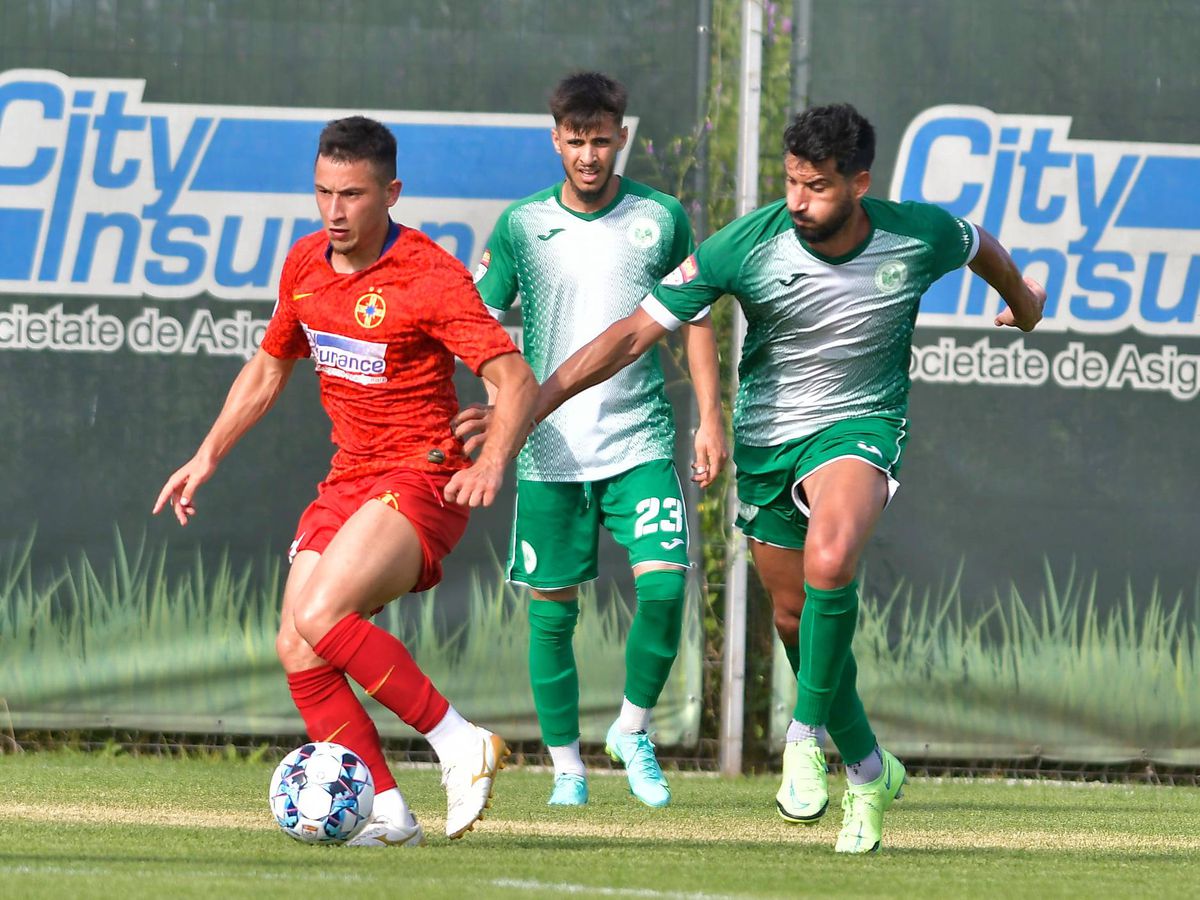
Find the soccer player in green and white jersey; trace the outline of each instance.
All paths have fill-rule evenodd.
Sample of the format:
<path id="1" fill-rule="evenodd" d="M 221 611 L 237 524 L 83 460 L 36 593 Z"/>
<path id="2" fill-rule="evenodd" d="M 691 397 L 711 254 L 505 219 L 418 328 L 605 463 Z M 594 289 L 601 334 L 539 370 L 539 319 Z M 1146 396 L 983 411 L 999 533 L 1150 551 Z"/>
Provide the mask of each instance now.
<path id="1" fill-rule="evenodd" d="M 586 771 L 579 752 L 579 685 L 572 641 L 579 610 L 578 586 L 597 577 L 597 533 L 602 526 L 629 552 L 638 603 L 626 642 L 626 682 L 620 714 L 607 733 L 607 752 L 626 767 L 631 793 L 650 807 L 667 806 L 671 796 L 648 734 L 649 719 L 676 657 L 682 627 L 689 540 L 682 489 L 673 463 L 675 426 L 657 354 L 651 354 L 557 410 L 534 430 L 518 459 L 517 502 L 508 569 L 509 580 L 531 587 L 529 673 L 539 724 L 555 765 L 552 805 L 584 805 L 588 797 Z M 564 164 L 565 180 L 510 206 L 498 221 L 475 277 L 485 304 L 499 317 L 520 295 L 526 357 L 539 381 L 613 322 L 632 312 L 648 291 L 693 251 L 691 228 L 677 199 L 614 174 L 617 154 L 626 144 L 625 88 L 603 74 L 579 73 L 562 80 L 551 97 L 552 141 Z M 727 459 L 718 388 L 717 351 L 706 306 L 688 316 L 685 346 L 700 413 L 693 480 L 706 488 Z M 460 436 L 467 434 L 485 412 L 474 408 L 460 416 Z"/>
<path id="2" fill-rule="evenodd" d="M 858 611 L 857 566 L 870 534 L 894 490 L 906 437 L 911 339 L 920 297 L 937 278 L 966 264 L 999 292 L 1006 304 L 994 324 L 1030 330 L 1041 320 L 1045 289 L 1022 276 L 1008 253 L 985 231 L 934 206 L 867 199 L 875 141 L 873 128 L 853 107 L 843 104 L 810 109 L 797 116 L 785 133 L 786 198 L 745 215 L 715 234 L 646 298 L 638 309 L 572 356 L 542 385 L 535 422 L 577 392 L 628 366 L 665 334 L 726 293 L 736 296 L 748 320 L 734 418 L 734 456 L 740 505 L 738 523 L 750 540 L 755 565 L 773 602 L 776 626 L 798 678 L 798 697 L 784 752 L 784 778 L 775 802 L 788 823 L 815 823 L 829 803 L 822 743 L 828 733 L 848 767 L 837 852 L 859 853 L 879 849 L 884 815 L 906 779 L 903 765 L 878 745 L 856 690 L 857 669 L 850 649 Z"/>

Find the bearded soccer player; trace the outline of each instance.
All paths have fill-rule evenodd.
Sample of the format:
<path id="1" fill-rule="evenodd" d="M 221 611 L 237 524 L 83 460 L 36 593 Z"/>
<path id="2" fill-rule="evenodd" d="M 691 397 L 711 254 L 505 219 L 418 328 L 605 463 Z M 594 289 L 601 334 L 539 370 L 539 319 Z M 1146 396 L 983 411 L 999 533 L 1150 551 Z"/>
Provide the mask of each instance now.
<path id="1" fill-rule="evenodd" d="M 508 569 L 508 579 L 533 589 L 529 606 L 531 686 L 540 726 L 554 763 L 555 778 L 549 804 L 577 806 L 588 803 L 586 770 L 579 751 L 579 682 L 572 642 L 579 611 L 579 586 L 598 577 L 597 540 L 602 527 L 627 551 L 635 582 L 636 610 L 625 645 L 626 679 L 620 712 L 607 734 L 606 751 L 625 766 L 632 794 L 650 807 L 667 806 L 671 795 L 648 733 L 650 718 L 677 655 L 684 609 L 688 540 L 682 488 L 673 463 L 675 426 L 657 355 L 649 355 L 608 382 L 573 399 L 536 428 L 518 458 L 517 503 Z M 577 73 L 559 82 L 549 103 L 556 123 L 550 137 L 565 169 L 565 180 L 510 206 L 500 217 L 475 278 L 483 299 L 499 318 L 520 295 L 525 355 L 541 379 L 610 324 L 632 312 L 649 289 L 687 257 L 693 247 L 690 226 L 677 199 L 615 174 L 617 156 L 627 142 L 625 87 L 601 73 Z M 693 479 L 703 487 L 713 482 L 727 458 L 718 389 L 717 352 L 707 308 L 691 314 L 686 330 L 688 360 L 700 411 Z M 467 435 L 487 412 L 475 408 L 459 418 L 460 435 Z"/>
<path id="2" fill-rule="evenodd" d="M 726 293 L 736 296 L 748 320 L 734 420 L 734 452 L 740 508 L 737 523 L 748 537 L 759 574 L 773 601 L 776 626 L 798 678 L 798 697 L 785 748 L 783 782 L 776 798 L 779 814 L 789 823 L 816 823 L 828 806 L 827 772 L 822 746 L 828 735 L 846 764 L 847 780 L 837 852 L 862 853 L 879 849 L 884 813 L 901 792 L 906 770 L 894 756 L 879 747 L 856 690 L 856 665 L 851 649 L 859 602 L 856 571 L 870 534 L 896 488 L 901 456 L 909 431 L 907 412 L 911 340 L 920 297 L 937 278 L 966 264 L 998 292 L 1006 304 L 994 324 L 1030 331 L 1041 320 L 1046 291 L 1022 276 L 1008 253 L 989 233 L 932 205 L 867 199 L 875 142 L 873 126 L 852 107 L 843 104 L 810 109 L 797 116 L 785 133 L 786 198 L 741 217 L 702 243 L 696 254 L 652 291 L 639 307 L 569 359 L 542 385 L 536 419 L 542 419 L 572 395 L 635 362 L 653 343 Z"/>
<path id="3" fill-rule="evenodd" d="M 504 467 L 522 443 L 536 393 L 536 381 L 504 330 L 485 310 L 465 268 L 420 231 L 392 222 L 389 211 L 399 197 L 395 139 L 384 125 L 362 116 L 330 121 L 321 134 L 315 169 L 315 191 L 324 229 L 300 239 L 287 255 L 279 286 L 279 299 L 260 348 L 236 378 L 219 415 L 194 457 L 167 480 L 153 509 L 156 514 L 169 503 L 182 526 L 195 514 L 195 494 L 240 437 L 270 409 L 300 357 L 313 357 L 336 448 L 328 475 L 298 524 L 276 646 L 294 699 L 312 740 L 335 740 L 361 755 L 372 773 L 377 791 L 372 818 L 350 844 L 372 846 L 423 845 L 424 836 L 385 762 L 377 729 L 348 683 L 348 677 L 428 739 L 441 763 L 447 798 L 446 833 L 460 838 L 482 815 L 507 749 L 500 737 L 463 719 L 420 670 L 401 641 L 368 621 L 373 612 L 401 594 L 429 589 L 441 579 L 443 558 L 463 535 L 470 507 L 490 504 L 501 486 Z M 472 465 L 449 425 L 458 405 L 451 377 L 457 356 L 496 387 L 495 429 Z"/>

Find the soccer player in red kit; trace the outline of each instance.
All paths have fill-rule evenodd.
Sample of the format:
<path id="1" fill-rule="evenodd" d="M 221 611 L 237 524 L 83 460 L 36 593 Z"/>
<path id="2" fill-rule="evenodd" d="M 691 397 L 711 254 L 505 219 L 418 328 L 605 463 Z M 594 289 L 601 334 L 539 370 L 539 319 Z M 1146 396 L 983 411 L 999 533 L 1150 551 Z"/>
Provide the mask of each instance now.
<path id="1" fill-rule="evenodd" d="M 155 514 L 169 504 L 183 526 L 195 512 L 194 495 L 241 436 L 269 410 L 300 357 L 312 356 L 337 450 L 315 501 L 302 514 L 293 545 L 276 646 L 292 695 L 312 740 L 335 740 L 361 755 L 373 774 L 377 792 L 371 821 L 350 843 L 371 846 L 417 846 L 425 840 L 384 759 L 377 729 L 348 683 L 347 676 L 428 739 L 441 763 L 447 798 L 446 833 L 459 838 L 481 817 L 507 749 L 500 737 L 463 719 L 430 682 L 398 639 L 368 621 L 372 614 L 398 595 L 430 588 L 442 578 L 441 560 L 463 535 L 470 507 L 491 504 L 502 482 L 503 470 L 524 439 L 538 388 L 532 373 L 501 326 L 486 311 L 466 269 L 420 231 L 392 222 L 389 211 L 399 197 L 395 139 L 385 125 L 359 116 L 331 121 L 321 134 L 314 174 L 316 197 L 324 229 L 299 240 L 288 254 L 279 284 L 279 298 L 260 348 L 238 375 L 214 424 L 194 456 L 168 479 L 154 505 Z M 452 379 L 456 356 L 499 389 L 495 414 L 501 422 L 472 464 L 449 426 L 458 406 Z"/>

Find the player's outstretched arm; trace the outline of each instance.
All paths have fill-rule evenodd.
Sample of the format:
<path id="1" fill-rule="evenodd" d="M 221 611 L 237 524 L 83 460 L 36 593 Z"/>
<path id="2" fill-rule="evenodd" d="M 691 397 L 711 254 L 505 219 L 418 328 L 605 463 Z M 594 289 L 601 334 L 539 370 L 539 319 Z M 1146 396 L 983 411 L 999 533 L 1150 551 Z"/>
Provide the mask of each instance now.
<path id="1" fill-rule="evenodd" d="M 1025 332 L 1032 331 L 1042 318 L 1046 295 L 1044 287 L 1034 279 L 1024 278 L 1007 250 L 989 233 L 981 228 L 977 228 L 980 246 L 970 265 L 971 270 L 982 278 L 997 291 L 1007 305 L 995 318 L 995 325 L 1016 327 Z"/>
<path id="2" fill-rule="evenodd" d="M 702 319 L 684 326 L 686 351 L 689 371 L 698 406 L 699 420 L 694 439 L 695 458 L 692 467 L 693 471 L 692 480 L 704 489 L 716 480 L 728 458 L 728 450 L 723 419 L 719 382 L 719 356 L 710 314 Z"/>
<path id="3" fill-rule="evenodd" d="M 470 507 L 487 506 L 493 502 L 502 484 L 505 467 L 520 449 L 531 430 L 534 404 L 537 396 L 537 382 L 525 359 L 514 351 L 488 360 L 480 369 L 480 375 L 494 387 L 494 405 L 490 411 L 484 443 L 478 458 L 470 468 L 456 472 L 445 488 L 445 499 Z"/>
<path id="4" fill-rule="evenodd" d="M 569 399 L 589 387 L 604 381 L 639 358 L 668 331 L 640 307 L 630 315 L 615 322 L 593 340 L 579 349 L 553 372 L 541 386 L 533 421 L 539 422 Z"/>
<path id="5" fill-rule="evenodd" d="M 234 445 L 270 408 L 288 380 L 297 360 L 279 359 L 259 349 L 241 370 L 232 385 L 220 413 L 194 456 L 167 479 L 153 508 L 153 514 L 159 513 L 169 501 L 180 524 L 184 526 L 195 512 L 193 501 L 197 488 L 210 478 L 219 463 Z"/>

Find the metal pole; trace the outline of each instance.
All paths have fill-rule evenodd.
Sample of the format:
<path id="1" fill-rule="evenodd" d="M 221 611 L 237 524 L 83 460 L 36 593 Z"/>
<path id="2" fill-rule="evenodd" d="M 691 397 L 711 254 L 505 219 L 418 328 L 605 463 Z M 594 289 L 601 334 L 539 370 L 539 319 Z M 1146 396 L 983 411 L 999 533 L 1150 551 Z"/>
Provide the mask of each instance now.
<path id="1" fill-rule="evenodd" d="M 747 553 L 745 538 L 734 529 L 728 551 L 725 596 L 725 641 L 723 661 L 721 722 L 719 757 L 720 771 L 727 776 L 741 775 L 744 742 L 745 669 L 747 602 Z M 736 212 L 739 217 L 753 210 L 758 204 L 758 168 L 763 38 L 763 0 L 742 0 L 742 40 L 736 185 Z M 746 326 L 740 307 L 734 305 L 730 389 L 736 393 L 738 364 Z M 728 509 L 737 509 L 736 487 L 731 484 Z"/>
<path id="2" fill-rule="evenodd" d="M 812 5 L 811 0 L 793 0 L 792 44 L 790 57 L 792 78 L 790 107 L 792 116 L 804 110 L 809 106 L 809 87 Z"/>
<path id="3" fill-rule="evenodd" d="M 700 241 L 708 236 L 708 213 L 707 208 L 709 148 L 709 141 L 706 127 L 711 73 L 712 0 L 698 0 L 696 75 L 696 125 L 697 129 L 696 160 L 693 184 L 697 207 L 692 219 L 696 240 Z"/>

